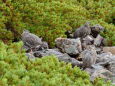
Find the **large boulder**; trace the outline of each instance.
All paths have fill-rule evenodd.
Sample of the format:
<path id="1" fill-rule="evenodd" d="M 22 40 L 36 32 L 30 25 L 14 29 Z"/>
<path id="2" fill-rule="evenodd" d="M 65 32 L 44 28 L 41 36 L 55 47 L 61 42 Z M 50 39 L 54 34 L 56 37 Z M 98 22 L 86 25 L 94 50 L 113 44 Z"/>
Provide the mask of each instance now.
<path id="1" fill-rule="evenodd" d="M 74 39 L 60 38 L 58 38 L 55 40 L 57 48 L 59 48 L 61 52 L 62 51 L 64 53 L 66 53 L 70 55 L 75 55 L 79 54 L 82 50 L 82 48 L 80 38 Z"/>

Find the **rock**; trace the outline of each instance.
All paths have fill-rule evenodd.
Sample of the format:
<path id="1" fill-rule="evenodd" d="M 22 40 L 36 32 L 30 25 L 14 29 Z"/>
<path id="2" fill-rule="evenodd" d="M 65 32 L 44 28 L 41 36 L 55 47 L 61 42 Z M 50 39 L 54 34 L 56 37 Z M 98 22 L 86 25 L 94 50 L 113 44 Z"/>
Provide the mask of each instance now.
<path id="1" fill-rule="evenodd" d="M 22 49 L 24 49 L 27 53 L 31 51 L 29 47 L 24 45 L 23 44 Z"/>
<path id="2" fill-rule="evenodd" d="M 55 40 L 57 48 L 59 48 L 61 52 L 62 51 L 64 53 L 66 53 L 70 55 L 75 55 L 79 54 L 82 50 L 80 38 L 74 39 L 60 38 L 58 38 Z"/>
<path id="3" fill-rule="evenodd" d="M 39 58 L 43 57 L 43 51 L 35 51 L 33 54 L 34 56 Z"/>
<path id="4" fill-rule="evenodd" d="M 82 41 L 81 46 L 82 44 L 82 48 L 84 51 L 87 47 L 87 45 L 92 45 L 94 41 L 94 39 L 91 35 L 87 35 L 86 37 L 82 39 Z"/>
<path id="5" fill-rule="evenodd" d="M 106 52 L 110 52 L 115 55 L 115 46 L 111 47 L 103 47 L 103 51 Z"/>
<path id="6" fill-rule="evenodd" d="M 104 39 L 102 36 L 98 35 L 95 39 L 94 41 L 94 45 L 98 47 L 102 46 L 103 45 L 102 42 Z"/>
<path id="7" fill-rule="evenodd" d="M 44 50 L 44 48 L 40 45 L 38 45 L 34 48 L 32 48 L 33 53 L 34 52 Z"/>
<path id="8" fill-rule="evenodd" d="M 115 55 L 113 55 L 109 52 L 107 53 L 103 53 L 99 55 L 98 54 L 97 62 L 96 60 L 97 64 L 99 64 L 101 65 L 110 71 L 115 74 Z"/>
<path id="9" fill-rule="evenodd" d="M 99 77 L 103 78 L 107 80 L 110 80 L 112 75 L 112 72 L 111 72 L 103 67 L 97 64 L 95 64 L 91 67 L 93 68 L 87 68 L 84 70 L 90 74 L 90 80 L 93 81 L 97 78 Z"/>
<path id="10" fill-rule="evenodd" d="M 102 66 L 98 64 L 94 64 L 94 65 L 91 66 L 93 67 L 87 68 L 84 70 L 89 73 L 91 76 L 95 71 L 95 70 L 99 69 L 97 70 L 102 69 L 103 69 L 103 66 Z"/>
<path id="11" fill-rule="evenodd" d="M 69 62 L 74 66 L 82 67 L 83 65 L 83 63 L 79 61 L 74 58 L 71 58 Z"/>
<path id="12" fill-rule="evenodd" d="M 84 39 L 83 37 L 83 43 L 86 43 L 86 45 L 90 45 L 93 44 L 94 40 L 94 39 L 91 35 L 87 35 Z"/>
<path id="13" fill-rule="evenodd" d="M 87 68 L 83 71 L 86 71 L 91 77 L 91 73 L 92 75 L 95 70 L 90 68 L 89 68 Z"/>
<path id="14" fill-rule="evenodd" d="M 102 63 L 106 64 L 111 61 L 112 54 L 109 52 L 108 53 L 104 53 L 100 54 L 97 55 L 97 59 L 96 61 L 97 63 L 104 62 Z"/>
<path id="15" fill-rule="evenodd" d="M 93 26 L 91 26 L 91 33 L 94 38 L 96 38 L 101 31 L 104 31 L 104 27 L 100 26 L 102 25 L 97 24 Z"/>
<path id="16" fill-rule="evenodd" d="M 88 48 L 81 53 L 81 55 L 83 62 L 83 68 L 89 68 L 94 64 L 95 64 L 97 58 L 97 54 L 94 46 L 88 46 Z"/>
<path id="17" fill-rule="evenodd" d="M 110 70 L 114 73 L 115 76 L 115 55 L 114 55 L 110 57 L 110 61 L 109 62 L 110 66 Z"/>
<path id="18" fill-rule="evenodd" d="M 29 60 L 37 58 L 32 54 L 30 53 L 26 53 L 26 57 L 27 56 Z"/>
<path id="19" fill-rule="evenodd" d="M 111 79 L 114 84 L 115 82 L 115 55 L 113 55 L 113 57 L 112 55 L 110 59 L 112 60 L 109 62 L 109 69 L 112 73 L 112 75 Z"/>
<path id="20" fill-rule="evenodd" d="M 77 29 L 76 30 L 74 33 L 73 37 L 76 38 L 82 38 L 86 37 L 86 36 L 91 34 L 91 31 L 90 24 L 91 23 L 87 22 L 85 24 Z"/>
<path id="21" fill-rule="evenodd" d="M 90 80 L 93 81 L 97 78 L 99 77 L 103 78 L 107 80 L 111 80 L 112 73 L 108 70 L 104 69 L 98 69 L 100 70 L 95 70 L 95 72 L 91 75 Z"/>
<path id="22" fill-rule="evenodd" d="M 82 64 L 82 62 L 79 62 L 79 61 L 75 59 L 70 57 L 69 55 L 65 53 L 66 54 L 61 53 L 58 49 L 48 49 L 44 51 L 38 51 L 34 52 L 34 54 L 35 56 L 40 58 L 41 57 L 47 56 L 54 55 L 61 61 L 63 61 L 69 63 L 70 63 L 74 66 L 81 66 Z"/>

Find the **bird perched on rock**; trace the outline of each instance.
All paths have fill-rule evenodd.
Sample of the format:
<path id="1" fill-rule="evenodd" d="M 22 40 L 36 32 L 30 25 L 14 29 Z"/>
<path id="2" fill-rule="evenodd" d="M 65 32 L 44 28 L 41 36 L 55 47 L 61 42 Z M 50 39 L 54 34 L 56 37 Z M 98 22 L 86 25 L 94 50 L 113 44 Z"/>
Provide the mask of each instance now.
<path id="1" fill-rule="evenodd" d="M 102 25 L 97 24 L 93 26 L 91 26 L 91 35 L 96 38 L 101 31 L 104 31 L 104 27 L 100 26 Z"/>
<path id="2" fill-rule="evenodd" d="M 79 38 L 77 37 L 83 38 L 87 36 L 88 35 L 90 35 L 91 31 L 90 24 L 91 23 L 87 22 L 86 23 L 75 31 L 73 35 L 74 38 Z"/>
<path id="3" fill-rule="evenodd" d="M 83 62 L 83 68 L 88 68 L 92 66 L 94 64 L 95 64 L 97 58 L 97 54 L 95 48 L 96 47 L 91 45 L 87 47 L 87 49 L 82 52 L 81 55 Z"/>
<path id="4" fill-rule="evenodd" d="M 31 48 L 35 48 L 37 46 L 42 44 L 42 42 L 41 38 L 40 38 L 37 36 L 31 33 L 27 30 L 24 30 L 21 36 L 22 36 L 22 40 L 24 44 L 24 46 L 28 47 L 30 49 Z"/>

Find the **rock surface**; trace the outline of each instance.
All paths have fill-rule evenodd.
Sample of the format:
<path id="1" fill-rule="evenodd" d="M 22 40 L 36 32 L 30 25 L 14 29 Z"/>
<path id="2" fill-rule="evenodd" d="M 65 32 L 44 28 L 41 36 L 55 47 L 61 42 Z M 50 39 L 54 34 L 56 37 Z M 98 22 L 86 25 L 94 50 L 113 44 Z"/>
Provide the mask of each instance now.
<path id="1" fill-rule="evenodd" d="M 67 32 L 66 34 L 67 34 L 69 38 L 58 38 L 55 40 L 56 48 L 52 49 L 49 49 L 47 42 L 42 41 L 42 39 L 35 35 L 27 31 L 24 31 L 22 34 L 22 40 L 24 44 L 23 47 L 26 51 L 26 56 L 27 56 L 29 60 L 37 58 L 42 58 L 46 56 L 53 55 L 54 55 L 61 61 L 63 61 L 67 63 L 71 63 L 73 67 L 74 66 L 77 66 L 86 71 L 90 74 L 90 77 L 91 81 L 94 81 L 96 77 L 101 77 L 106 79 L 107 80 L 111 80 L 114 78 L 115 74 L 115 47 L 104 47 L 103 48 L 105 39 L 100 35 L 98 34 L 105 29 L 100 25 L 89 26 L 91 25 L 88 22 L 82 26 L 75 31 L 73 35 L 75 36 L 73 37 L 71 32 Z"/>
<path id="2" fill-rule="evenodd" d="M 70 55 L 75 55 L 79 54 L 82 50 L 80 38 L 74 39 L 60 38 L 58 38 L 55 40 L 57 48 L 59 48 L 61 52 L 62 51 L 64 53 L 66 53 Z"/>
<path id="3" fill-rule="evenodd" d="M 95 66 L 94 64 L 92 68 L 88 68 L 84 70 L 90 74 L 90 80 L 93 81 L 95 80 L 95 78 L 99 77 L 103 78 L 107 80 L 111 80 L 112 72 L 111 72 L 103 67 L 97 64 L 95 64 Z"/>
<path id="4" fill-rule="evenodd" d="M 89 46 L 88 48 L 81 53 L 81 55 L 83 62 L 83 68 L 89 68 L 94 64 L 95 64 L 97 58 L 97 54 L 94 46 Z"/>
<path id="5" fill-rule="evenodd" d="M 103 51 L 107 53 L 108 52 L 110 52 L 115 55 L 115 46 L 111 47 L 103 47 Z"/>
<path id="6" fill-rule="evenodd" d="M 60 61 L 64 61 L 65 62 L 70 63 L 74 66 L 81 66 L 82 64 L 83 63 L 75 59 L 70 57 L 69 55 L 65 53 L 61 53 L 58 49 L 48 49 L 44 51 L 37 51 L 33 54 L 37 57 L 42 57 L 51 55 L 55 55 Z"/>
<path id="7" fill-rule="evenodd" d="M 94 43 L 94 45 L 98 47 L 102 46 L 102 41 L 105 39 L 101 36 L 99 35 L 95 38 Z"/>

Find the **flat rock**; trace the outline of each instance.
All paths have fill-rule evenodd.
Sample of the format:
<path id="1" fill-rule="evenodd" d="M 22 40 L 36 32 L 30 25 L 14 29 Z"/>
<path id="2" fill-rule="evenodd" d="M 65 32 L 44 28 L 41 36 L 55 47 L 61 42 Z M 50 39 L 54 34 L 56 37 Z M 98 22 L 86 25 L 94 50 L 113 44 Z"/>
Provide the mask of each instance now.
<path id="1" fill-rule="evenodd" d="M 111 47 L 103 47 L 103 51 L 106 52 L 110 52 L 115 55 L 115 46 Z"/>

